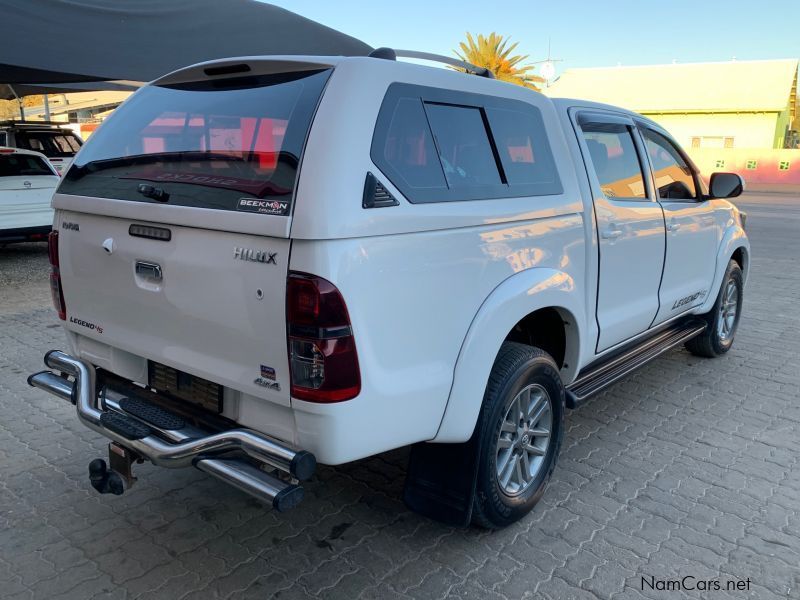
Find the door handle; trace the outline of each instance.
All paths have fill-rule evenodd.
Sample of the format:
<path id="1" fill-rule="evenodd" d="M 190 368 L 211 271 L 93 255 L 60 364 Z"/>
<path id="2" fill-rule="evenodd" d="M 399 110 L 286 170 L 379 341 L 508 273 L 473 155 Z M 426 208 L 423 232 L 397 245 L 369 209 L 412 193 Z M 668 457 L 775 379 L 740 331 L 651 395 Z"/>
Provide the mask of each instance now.
<path id="1" fill-rule="evenodd" d="M 670 232 L 676 231 L 681 228 L 681 224 L 680 223 L 673 219 L 666 226 L 666 230 Z"/>
<path id="2" fill-rule="evenodd" d="M 603 239 L 613 240 L 618 238 L 623 235 L 623 230 L 612 224 L 612 225 L 603 231 L 601 235 Z"/>
<path id="3" fill-rule="evenodd" d="M 155 280 L 162 280 L 162 269 L 158 264 L 141 261 L 137 261 L 135 265 L 135 271 L 137 275 Z"/>

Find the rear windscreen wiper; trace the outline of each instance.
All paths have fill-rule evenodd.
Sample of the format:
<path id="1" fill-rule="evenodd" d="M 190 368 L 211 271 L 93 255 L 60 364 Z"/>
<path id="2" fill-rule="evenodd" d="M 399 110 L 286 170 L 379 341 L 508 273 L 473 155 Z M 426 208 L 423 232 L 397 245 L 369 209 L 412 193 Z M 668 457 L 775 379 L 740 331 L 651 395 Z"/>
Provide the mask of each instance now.
<path id="1" fill-rule="evenodd" d="M 169 199 L 169 193 L 163 189 L 149 184 L 138 184 L 137 192 L 149 198 L 162 202 L 167 202 Z"/>

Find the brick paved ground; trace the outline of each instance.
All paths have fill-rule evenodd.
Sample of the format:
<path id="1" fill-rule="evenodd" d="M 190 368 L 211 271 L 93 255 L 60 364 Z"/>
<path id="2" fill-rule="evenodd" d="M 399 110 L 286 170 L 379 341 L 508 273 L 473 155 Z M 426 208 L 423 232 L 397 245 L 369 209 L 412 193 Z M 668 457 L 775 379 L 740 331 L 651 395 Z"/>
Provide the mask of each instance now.
<path id="1" fill-rule="evenodd" d="M 50 309 L 46 286 L 31 282 L 30 272 L 47 272 L 43 247 L 0 250 L 0 572 L 0 595 L 4 598 L 266 598 L 272 594 L 281 598 L 503 598 L 654 599 L 683 597 L 677 592 L 642 590 L 641 577 L 751 578 L 750 592 L 713 592 L 705 598 L 800 598 L 800 406 L 800 318 L 796 307 L 800 293 L 800 200 L 778 196 L 745 198 L 755 255 L 744 315 L 734 351 L 713 362 L 693 357 L 683 350 L 672 352 L 567 417 L 569 435 L 548 492 L 531 516 L 505 531 L 455 530 L 408 513 L 399 499 L 404 475 L 404 452 L 393 453 L 339 468 L 321 468 L 300 509 L 282 516 L 192 469 L 178 472 L 139 467 L 140 483 L 122 497 L 99 496 L 89 487 L 86 472 L 88 460 L 105 454 L 103 439 L 78 425 L 70 406 L 24 384 L 27 373 L 40 369 L 43 352 L 62 345 L 62 335 Z"/>

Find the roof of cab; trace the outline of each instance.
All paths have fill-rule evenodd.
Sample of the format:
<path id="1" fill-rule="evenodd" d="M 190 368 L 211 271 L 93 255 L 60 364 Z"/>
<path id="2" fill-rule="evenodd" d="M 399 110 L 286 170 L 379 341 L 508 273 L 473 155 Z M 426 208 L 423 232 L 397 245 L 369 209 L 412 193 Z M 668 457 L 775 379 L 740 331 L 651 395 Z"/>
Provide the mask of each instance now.
<path id="1" fill-rule="evenodd" d="M 0 146 L 0 154 L 21 154 L 37 156 L 37 157 L 45 159 L 47 162 L 47 157 L 43 154 L 39 152 L 20 148 L 12 147 Z"/>
<path id="2" fill-rule="evenodd" d="M 612 112 L 621 113 L 654 126 L 660 129 L 663 127 L 658 123 L 647 117 L 628 109 L 617 106 L 599 102 L 574 98 L 559 98 L 552 97 L 551 100 L 558 111 L 567 111 L 572 108 L 579 108 L 603 110 Z"/>

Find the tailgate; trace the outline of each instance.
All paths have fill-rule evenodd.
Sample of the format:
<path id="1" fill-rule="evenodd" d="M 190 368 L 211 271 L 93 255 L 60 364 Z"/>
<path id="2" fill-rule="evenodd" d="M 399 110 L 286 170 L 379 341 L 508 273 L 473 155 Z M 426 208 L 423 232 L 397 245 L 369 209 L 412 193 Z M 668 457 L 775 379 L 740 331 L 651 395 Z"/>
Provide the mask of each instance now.
<path id="1" fill-rule="evenodd" d="M 59 253 L 68 329 L 111 346 L 246 393 L 287 404 L 290 400 L 285 318 L 285 293 L 290 241 L 286 239 L 138 221 L 80 213 L 61 212 Z M 146 227 L 157 227 L 170 233 L 170 241 L 139 236 L 156 234 Z"/>
<path id="2" fill-rule="evenodd" d="M 51 224 L 53 219 L 53 212 L 50 206 L 53 193 L 58 181 L 57 176 L 39 176 L 30 177 L 12 176 L 0 176 L 0 229 L 11 229 L 44 226 Z"/>
<path id="3" fill-rule="evenodd" d="M 0 229 L 10 229 L 45 226 L 50 225 L 53 220 L 53 212 L 50 206 L 53 189 L 26 190 L 0 190 Z"/>
<path id="4" fill-rule="evenodd" d="M 331 70 L 321 65 L 281 61 L 253 62 L 191 68 L 140 89 L 108 118 L 82 148 L 62 180 L 52 205 L 58 210 L 60 269 L 69 330 L 178 370 L 243 392 L 288 405 L 289 393 L 285 306 L 292 199 L 303 149 L 319 99 Z"/>

